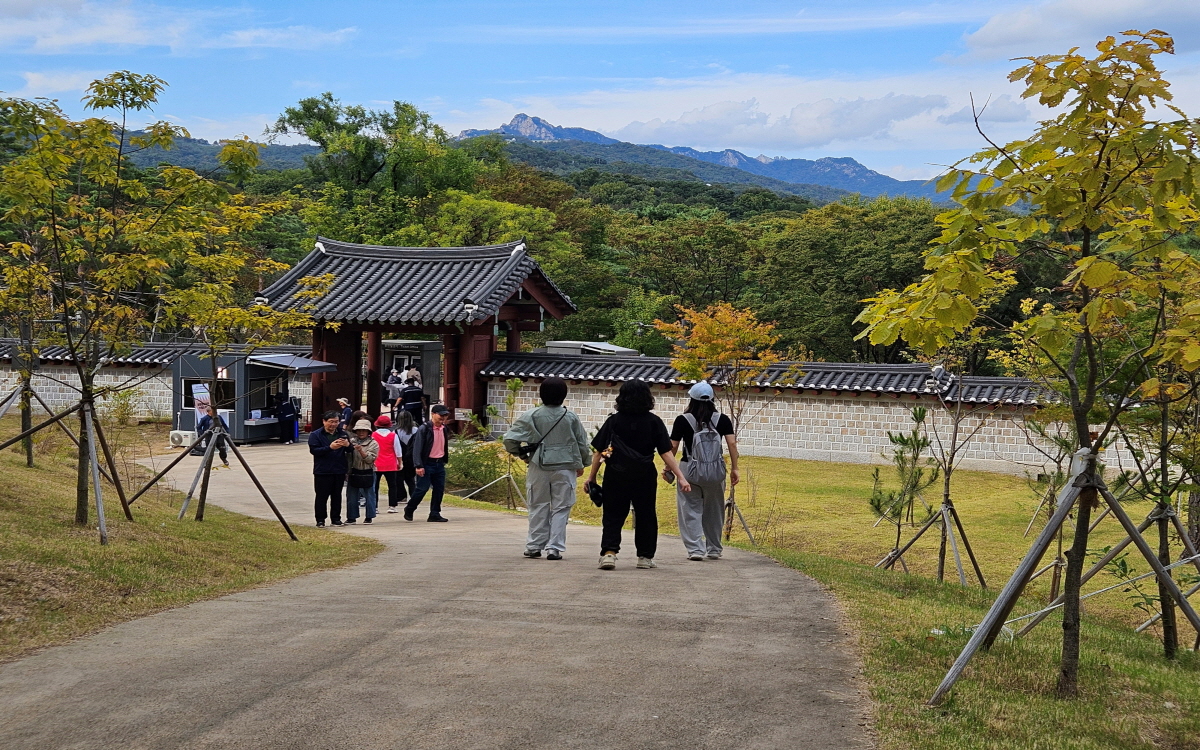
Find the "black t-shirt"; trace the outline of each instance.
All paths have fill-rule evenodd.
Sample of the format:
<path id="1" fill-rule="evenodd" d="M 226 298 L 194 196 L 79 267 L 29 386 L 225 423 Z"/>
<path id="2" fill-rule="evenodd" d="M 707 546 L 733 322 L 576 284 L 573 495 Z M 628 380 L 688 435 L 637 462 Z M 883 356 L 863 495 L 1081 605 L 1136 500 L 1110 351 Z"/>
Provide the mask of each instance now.
<path id="1" fill-rule="evenodd" d="M 681 460 L 686 460 L 691 443 L 694 436 L 694 432 L 685 415 L 681 415 L 675 418 L 669 439 L 680 442 L 682 450 Z M 721 437 L 734 434 L 732 422 L 727 415 L 720 414 L 716 422 L 716 430 Z"/>
<path id="2" fill-rule="evenodd" d="M 622 412 L 617 412 L 609 417 L 599 430 L 591 445 L 597 452 L 606 450 L 611 445 L 613 433 L 617 435 L 627 446 L 640 455 L 662 454 L 670 451 L 672 447 L 666 427 L 661 418 L 651 412 L 633 414 Z"/>

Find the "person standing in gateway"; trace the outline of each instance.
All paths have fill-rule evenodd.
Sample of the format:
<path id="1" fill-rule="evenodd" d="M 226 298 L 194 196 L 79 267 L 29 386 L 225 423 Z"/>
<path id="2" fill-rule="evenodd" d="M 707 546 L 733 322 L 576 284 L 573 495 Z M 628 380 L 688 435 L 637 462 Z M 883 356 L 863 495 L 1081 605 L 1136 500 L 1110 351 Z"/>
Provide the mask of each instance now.
<path id="1" fill-rule="evenodd" d="M 577 416 L 562 405 L 569 390 L 565 381 L 557 377 L 548 377 L 540 385 L 539 394 L 543 404 L 522 414 L 505 434 L 503 440 L 504 448 L 513 455 L 521 455 L 521 444 L 536 447 L 530 455 L 523 458 L 528 465 L 526 483 L 529 529 L 524 557 L 540 558 L 544 549 L 548 560 L 561 560 L 566 546 L 566 531 L 571 509 L 576 502 L 576 481 L 590 460 L 591 453 L 586 432 Z"/>
<path id="2" fill-rule="evenodd" d="M 441 403 L 431 407 L 431 420 L 419 427 L 413 438 L 413 464 L 418 478 L 415 492 L 405 507 L 404 520 L 411 521 L 425 494 L 432 489 L 428 522 L 444 522 L 448 520 L 441 515 L 441 505 L 444 493 L 447 463 L 449 456 L 449 438 L 446 423 L 450 414 L 450 409 Z"/>
<path id="3" fill-rule="evenodd" d="M 721 440 L 727 444 L 730 458 L 729 480 L 735 487 L 739 481 L 738 452 L 732 423 L 729 417 L 716 411 L 713 387 L 702 380 L 689 390 L 690 401 L 684 413 L 675 419 L 670 436 L 673 455 L 683 445 L 683 453 L 679 465 L 690 484 L 690 490 L 678 486 L 676 495 L 680 535 L 690 560 L 719 559 L 723 551 L 724 503 L 726 483 L 726 468 L 722 453 Z M 668 474 L 664 470 L 663 479 L 668 480 Z"/>

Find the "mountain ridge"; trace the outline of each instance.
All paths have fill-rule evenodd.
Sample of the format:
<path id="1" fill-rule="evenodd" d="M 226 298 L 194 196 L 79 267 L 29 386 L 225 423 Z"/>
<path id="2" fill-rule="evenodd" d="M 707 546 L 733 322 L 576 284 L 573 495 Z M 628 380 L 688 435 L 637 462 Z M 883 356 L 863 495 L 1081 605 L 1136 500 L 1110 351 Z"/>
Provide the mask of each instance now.
<path id="1" fill-rule="evenodd" d="M 899 180 L 870 169 L 850 157 L 825 157 L 814 160 L 764 156 L 750 157 L 737 150 L 701 151 L 690 147 L 627 143 L 584 128 L 555 126 L 541 118 L 519 113 L 507 124 L 488 130 L 463 130 L 458 137 L 462 139 L 488 135 L 499 135 L 522 140 L 537 148 L 562 152 L 567 150 L 583 158 L 601 158 L 611 163 L 596 147 L 621 152 L 617 161 L 691 171 L 701 178 L 736 184 L 759 184 L 774 190 L 781 190 L 780 183 L 807 188 L 826 188 L 874 197 L 881 195 L 903 195 L 941 200 L 948 199 L 949 193 L 939 193 L 931 182 L 919 180 Z M 750 179 L 731 171 L 708 175 L 711 171 L 699 166 L 696 162 L 757 176 L 771 182 Z M 691 164 L 684 162 L 662 163 L 651 154 L 655 150 L 691 160 Z"/>

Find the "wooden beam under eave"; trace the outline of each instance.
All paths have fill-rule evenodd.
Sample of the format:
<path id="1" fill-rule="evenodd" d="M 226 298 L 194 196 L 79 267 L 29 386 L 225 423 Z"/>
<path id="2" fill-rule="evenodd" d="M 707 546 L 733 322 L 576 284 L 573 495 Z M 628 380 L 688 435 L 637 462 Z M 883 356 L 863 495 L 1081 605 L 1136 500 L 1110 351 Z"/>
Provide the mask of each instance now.
<path id="1" fill-rule="evenodd" d="M 555 299 L 531 279 L 527 278 L 522 283 L 521 288 L 528 293 L 548 313 L 556 319 L 561 319 L 574 311 L 568 308 L 559 300 Z"/>

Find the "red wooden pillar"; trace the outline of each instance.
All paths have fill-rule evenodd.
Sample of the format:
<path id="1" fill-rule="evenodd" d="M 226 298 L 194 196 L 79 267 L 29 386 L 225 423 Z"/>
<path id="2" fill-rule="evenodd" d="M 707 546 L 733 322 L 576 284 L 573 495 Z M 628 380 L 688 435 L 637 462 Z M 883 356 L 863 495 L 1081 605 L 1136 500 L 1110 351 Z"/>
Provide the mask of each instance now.
<path id="1" fill-rule="evenodd" d="M 314 334 L 314 341 L 320 340 L 321 346 L 319 359 L 337 366 L 336 372 L 321 374 L 322 379 L 319 389 L 314 375 L 313 404 L 314 423 L 319 425 L 321 414 L 326 411 L 337 408 L 336 399 L 348 398 L 355 409 L 360 407 L 362 386 L 361 363 L 362 335 L 360 331 L 348 331 L 344 325 L 338 332 L 318 328 L 319 334 Z"/>
<path id="2" fill-rule="evenodd" d="M 455 334 L 442 335 L 443 347 L 443 387 L 444 393 L 443 402 L 452 411 L 457 408 L 459 393 L 459 336 Z"/>
<path id="3" fill-rule="evenodd" d="M 521 350 L 521 333 L 517 325 L 516 320 L 510 323 L 506 338 L 506 351 L 512 353 L 519 353 Z"/>
<path id="4" fill-rule="evenodd" d="M 376 416 L 380 414 L 381 404 L 381 383 L 383 379 L 381 375 L 381 334 L 377 332 L 369 332 L 366 337 L 367 343 L 367 362 L 365 410 L 370 414 Z"/>
<path id="5" fill-rule="evenodd" d="M 457 408 L 470 409 L 481 417 L 486 417 L 487 385 L 478 373 L 490 360 L 495 348 L 495 337 L 491 327 L 485 326 L 471 327 L 467 332 L 459 336 L 459 383 Z"/>

